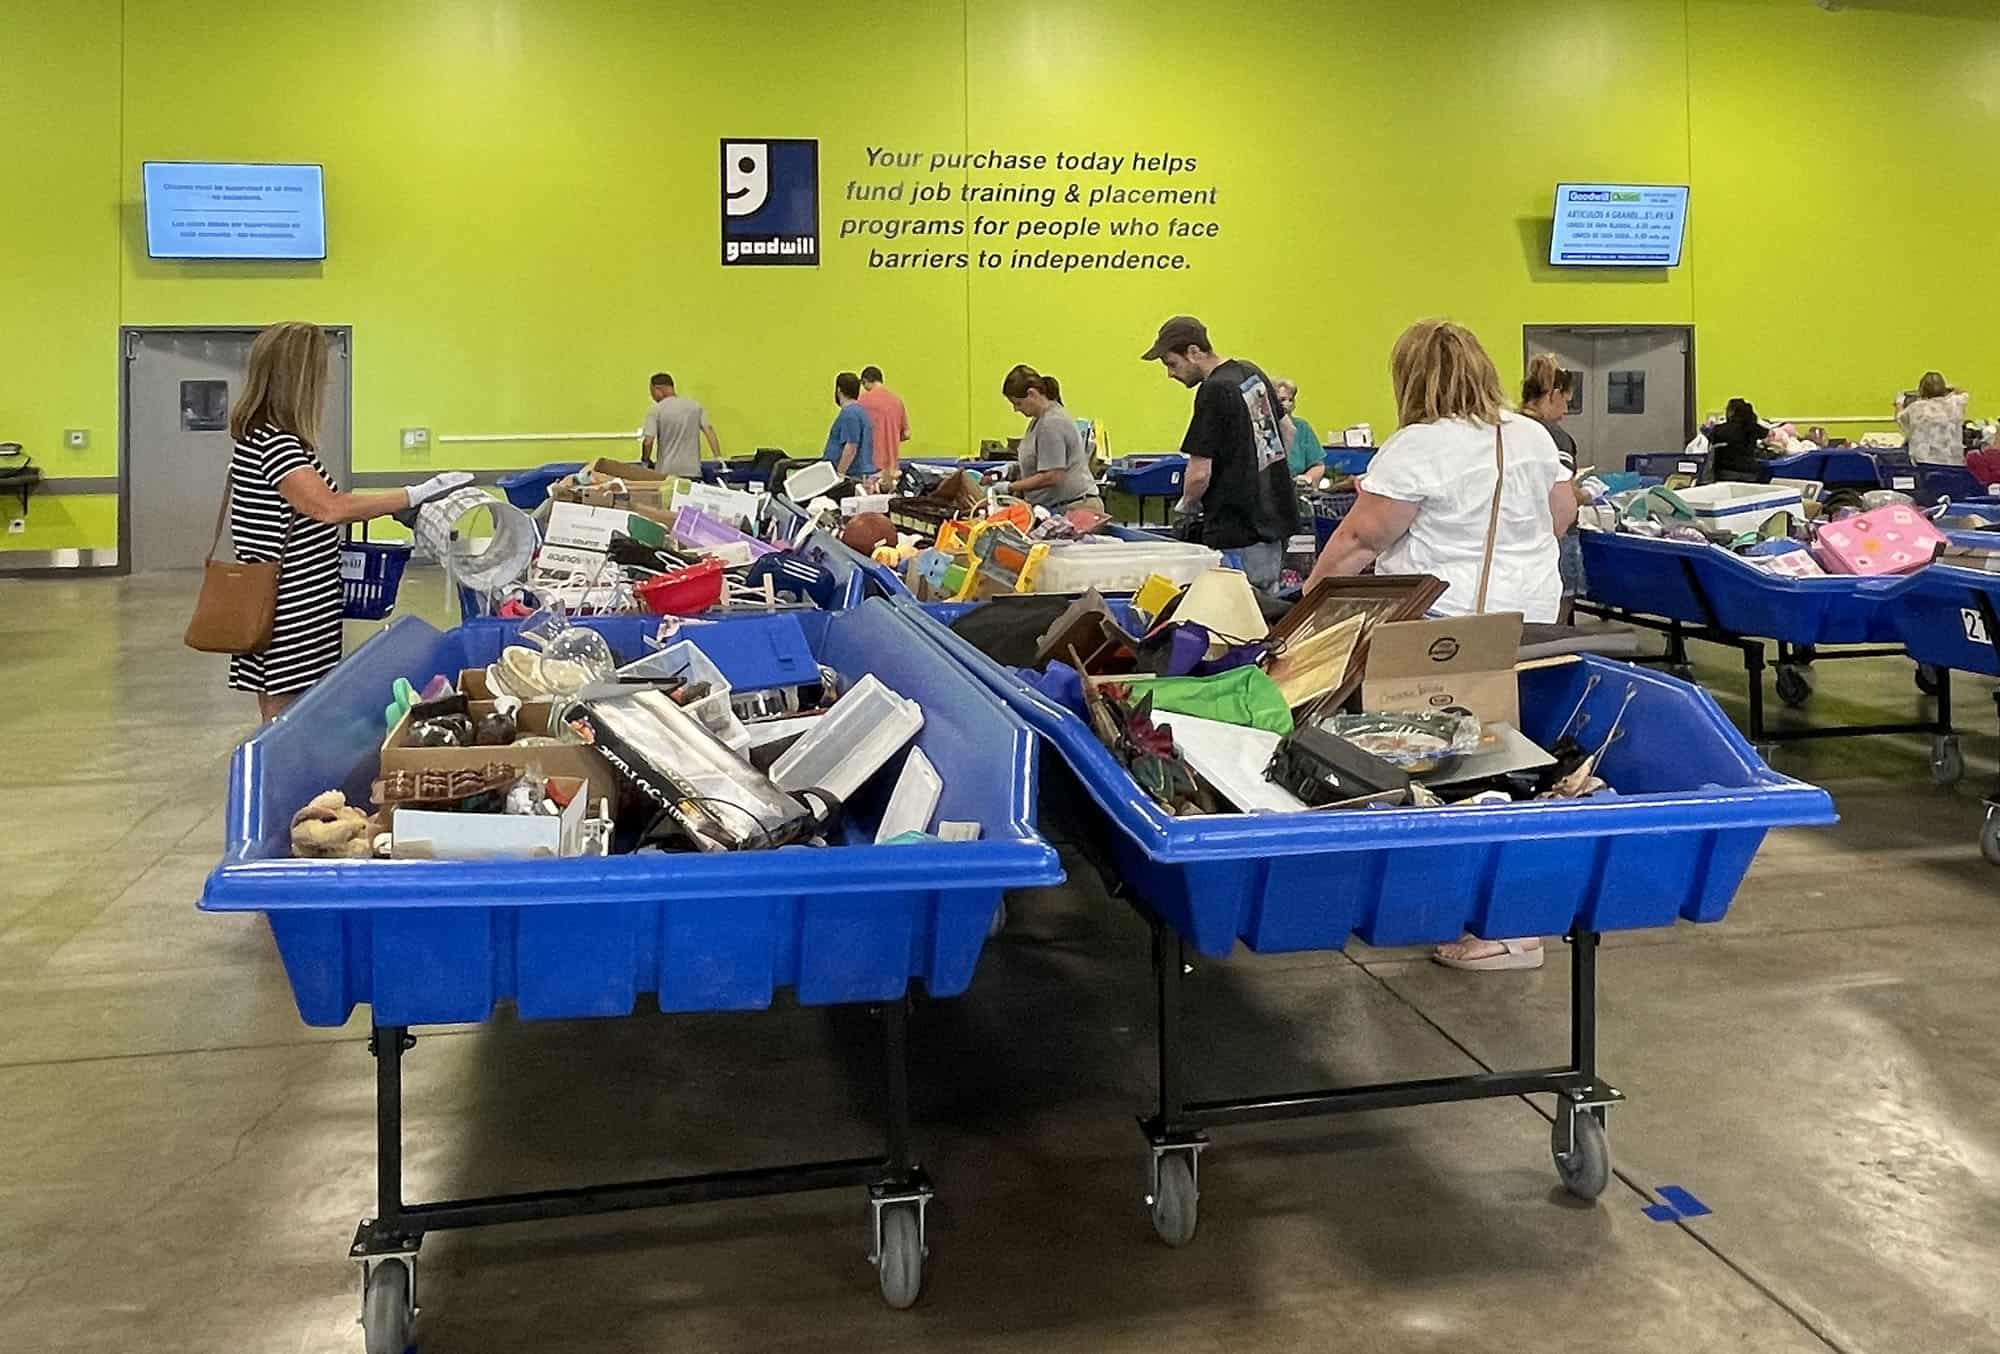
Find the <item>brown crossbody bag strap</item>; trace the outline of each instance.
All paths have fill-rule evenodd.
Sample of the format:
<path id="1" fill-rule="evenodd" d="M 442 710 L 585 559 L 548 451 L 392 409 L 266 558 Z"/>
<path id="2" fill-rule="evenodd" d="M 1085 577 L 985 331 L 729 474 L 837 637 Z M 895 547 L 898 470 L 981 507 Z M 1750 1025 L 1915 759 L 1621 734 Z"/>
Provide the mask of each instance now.
<path id="1" fill-rule="evenodd" d="M 1504 444 L 1501 419 L 1497 418 L 1495 433 L 1496 482 L 1486 532 L 1479 583 L 1475 606 L 1475 614 L 1485 614 L 1494 554 L 1497 543 L 1497 529 L 1500 515 L 1505 473 Z"/>

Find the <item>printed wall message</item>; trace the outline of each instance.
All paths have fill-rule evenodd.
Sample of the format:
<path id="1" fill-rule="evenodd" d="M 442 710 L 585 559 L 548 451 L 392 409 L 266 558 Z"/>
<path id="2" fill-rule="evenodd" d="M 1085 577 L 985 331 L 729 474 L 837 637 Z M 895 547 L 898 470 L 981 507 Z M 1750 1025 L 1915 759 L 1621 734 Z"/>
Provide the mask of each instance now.
<path id="1" fill-rule="evenodd" d="M 1201 178 L 1199 157 L 1147 150 L 941 151 L 871 144 L 839 189 L 838 241 L 865 248 L 867 268 L 881 270 L 1005 270 L 1051 272 L 1180 272 L 1195 268 L 1203 247 L 1221 238 L 1219 188 Z"/>

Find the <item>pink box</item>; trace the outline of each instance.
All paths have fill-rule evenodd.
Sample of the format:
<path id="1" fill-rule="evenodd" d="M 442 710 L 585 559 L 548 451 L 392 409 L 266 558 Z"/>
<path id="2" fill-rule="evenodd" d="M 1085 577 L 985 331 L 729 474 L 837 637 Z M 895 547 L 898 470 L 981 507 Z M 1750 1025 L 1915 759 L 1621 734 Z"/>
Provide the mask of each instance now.
<path id="1" fill-rule="evenodd" d="M 1796 549 L 1773 555 L 1746 557 L 1750 563 L 1766 572 L 1785 577 L 1822 577 L 1825 572 L 1808 549 Z"/>
<path id="2" fill-rule="evenodd" d="M 1818 533 L 1812 552 L 1828 573 L 1855 575 L 1891 575 L 1911 572 L 1931 564 L 1945 544 L 1945 538 L 1928 519 L 1909 506 L 1896 505 L 1822 525 Z"/>

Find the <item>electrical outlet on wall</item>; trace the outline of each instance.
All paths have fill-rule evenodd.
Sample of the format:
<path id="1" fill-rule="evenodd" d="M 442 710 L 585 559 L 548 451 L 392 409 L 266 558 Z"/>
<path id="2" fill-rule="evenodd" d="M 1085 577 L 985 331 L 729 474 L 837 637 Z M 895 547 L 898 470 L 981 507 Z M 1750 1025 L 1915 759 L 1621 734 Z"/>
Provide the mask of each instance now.
<path id="1" fill-rule="evenodd" d="M 406 451 L 427 451 L 430 446 L 430 430 L 426 428 L 403 428 L 401 435 L 402 449 Z"/>
<path id="2" fill-rule="evenodd" d="M 88 429 L 66 429 L 64 435 L 64 442 L 67 449 L 75 451 L 88 450 L 90 438 Z"/>

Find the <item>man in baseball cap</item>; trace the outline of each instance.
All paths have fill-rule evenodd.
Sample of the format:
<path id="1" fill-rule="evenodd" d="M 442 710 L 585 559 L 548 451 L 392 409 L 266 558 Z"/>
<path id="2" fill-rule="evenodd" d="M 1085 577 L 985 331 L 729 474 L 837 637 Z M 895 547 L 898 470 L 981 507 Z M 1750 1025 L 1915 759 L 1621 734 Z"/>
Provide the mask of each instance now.
<path id="1" fill-rule="evenodd" d="M 1141 361 L 1160 361 L 1172 378 L 1195 390 L 1193 414 L 1180 451 L 1188 458 L 1179 510 L 1187 515 L 1201 514 L 1201 542 L 1214 550 L 1239 553 L 1243 570 L 1253 585 L 1269 592 L 1279 586 L 1285 545 L 1298 526 L 1296 498 L 1286 457 L 1295 431 L 1278 401 L 1275 384 L 1254 362 L 1221 358 L 1213 351 L 1206 326 L 1190 315 L 1167 319 Z"/>

